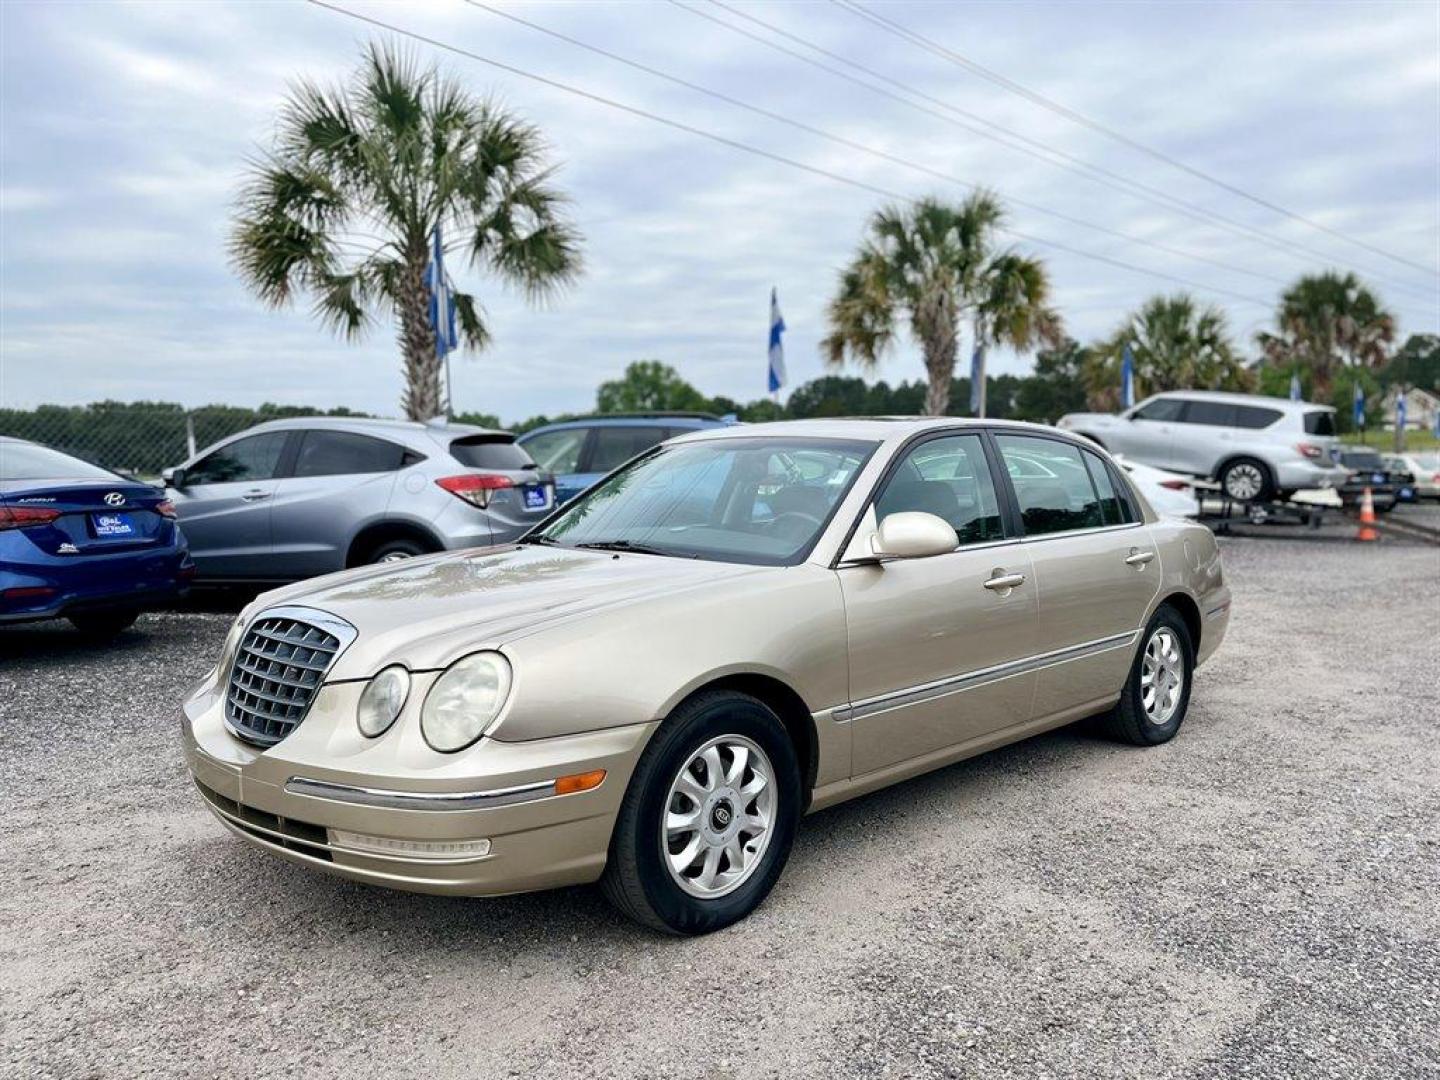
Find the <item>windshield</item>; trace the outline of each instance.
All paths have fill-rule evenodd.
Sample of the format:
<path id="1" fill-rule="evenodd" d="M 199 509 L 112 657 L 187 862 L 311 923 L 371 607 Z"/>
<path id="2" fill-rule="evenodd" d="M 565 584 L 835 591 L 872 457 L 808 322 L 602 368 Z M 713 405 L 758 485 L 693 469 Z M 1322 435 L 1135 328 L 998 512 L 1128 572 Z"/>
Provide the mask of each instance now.
<path id="1" fill-rule="evenodd" d="M 24 442 L 0 441 L 0 480 L 11 481 L 46 479 L 73 479 L 116 480 L 118 475 L 49 448 Z"/>
<path id="2" fill-rule="evenodd" d="M 569 506 L 541 530 L 529 535 L 529 541 L 766 565 L 788 565 L 804 560 L 876 444 L 870 442 L 828 439 L 755 437 L 717 439 L 666 446 L 612 475 Z"/>

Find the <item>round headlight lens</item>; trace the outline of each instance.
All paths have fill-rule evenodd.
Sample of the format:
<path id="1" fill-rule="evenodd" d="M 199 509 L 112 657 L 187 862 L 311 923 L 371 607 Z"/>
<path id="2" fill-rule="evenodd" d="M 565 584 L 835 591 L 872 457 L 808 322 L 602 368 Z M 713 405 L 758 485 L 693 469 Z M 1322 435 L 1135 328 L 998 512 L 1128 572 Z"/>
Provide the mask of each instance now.
<path id="1" fill-rule="evenodd" d="M 426 697 L 421 716 L 421 729 L 426 742 L 436 751 L 449 752 L 460 750 L 476 741 L 498 715 L 504 705 L 511 686 L 511 668 L 504 656 L 495 652 L 479 652 L 456 661 L 436 681 Z"/>
<path id="2" fill-rule="evenodd" d="M 372 678 L 361 694 L 357 709 L 357 724 L 362 734 L 372 738 L 383 734 L 394 722 L 402 710 L 410 688 L 410 675 L 403 666 L 394 665 L 384 669 Z"/>

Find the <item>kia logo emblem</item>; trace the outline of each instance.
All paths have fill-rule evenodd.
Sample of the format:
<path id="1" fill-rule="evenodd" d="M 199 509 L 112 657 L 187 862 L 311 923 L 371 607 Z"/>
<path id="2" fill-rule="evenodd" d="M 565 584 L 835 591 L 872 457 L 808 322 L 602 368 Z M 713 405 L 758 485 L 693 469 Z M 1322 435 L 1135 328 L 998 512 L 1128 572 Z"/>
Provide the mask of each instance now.
<path id="1" fill-rule="evenodd" d="M 119 492 L 112 492 L 104 495 L 104 502 L 108 505 L 114 507 L 123 506 L 126 501 L 124 494 Z"/>

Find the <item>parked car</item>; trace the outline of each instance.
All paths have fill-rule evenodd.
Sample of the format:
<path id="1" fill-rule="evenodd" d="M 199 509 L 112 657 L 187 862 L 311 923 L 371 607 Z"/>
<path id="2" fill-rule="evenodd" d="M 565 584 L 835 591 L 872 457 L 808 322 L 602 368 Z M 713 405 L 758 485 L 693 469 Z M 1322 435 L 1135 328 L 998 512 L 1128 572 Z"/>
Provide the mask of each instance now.
<path id="1" fill-rule="evenodd" d="M 1200 497 L 1193 478 L 1139 463 L 1117 455 L 1114 460 L 1128 475 L 1140 492 L 1160 517 L 1198 518 L 1201 512 Z"/>
<path id="2" fill-rule="evenodd" d="M 655 447 L 561 509 L 513 546 L 365 568 L 264 594 L 240 613 L 214 668 L 183 703 L 183 752 L 205 803 L 235 835 L 282 858 L 368 883 L 441 894 L 500 894 L 598 880 L 622 911 L 663 932 L 700 934 L 736 921 L 760 904 L 782 871 L 802 814 L 1098 712 L 1120 738 L 1144 746 L 1171 740 L 1186 715 L 1195 669 L 1220 646 L 1231 601 L 1213 534 L 1201 525 L 1156 517 L 1102 450 L 1052 429 L 1020 423 L 931 419 L 795 421 L 700 431 Z"/>
<path id="3" fill-rule="evenodd" d="M 563 504 L 589 488 L 604 476 L 640 453 L 669 438 L 691 431 L 720 427 L 733 422 L 705 413 L 657 412 L 634 414 L 608 414 L 559 422 L 532 429 L 517 440 L 543 469 L 555 475 L 557 500 Z"/>
<path id="4" fill-rule="evenodd" d="M 554 508 L 553 481 L 507 433 L 466 425 L 349 418 L 307 417 L 265 422 L 218 443 L 164 474 L 202 579 L 294 580 L 369 563 L 395 561 L 446 549 L 486 546 L 512 541 Z"/>
<path id="5" fill-rule="evenodd" d="M 194 572 L 184 536 L 175 523 L 175 509 L 158 488 L 129 479 L 40 444 L 0 436 L 0 624 L 66 617 L 81 633 L 98 638 L 112 637 L 131 625 L 143 609 L 172 601 L 187 589 Z"/>
<path id="6" fill-rule="evenodd" d="M 1154 395 L 1119 415 L 1080 413 L 1063 416 L 1057 426 L 1081 434 L 1114 453 L 1151 466 L 1218 481 L 1223 495 L 1239 503 L 1289 497 L 1295 490 L 1338 487 L 1347 475 L 1334 461 L 1338 448 L 1332 407 L 1261 396 L 1205 391 L 1176 391 Z"/>
<path id="7" fill-rule="evenodd" d="M 1421 452 L 1393 455 L 1401 470 L 1410 473 L 1413 479 L 1415 493 L 1417 498 L 1425 498 L 1440 499 L 1440 452 Z"/>
<path id="8" fill-rule="evenodd" d="M 1343 506 L 1352 508 L 1360 506 L 1366 488 L 1371 492 L 1373 509 L 1378 513 L 1390 512 L 1398 500 L 1400 485 L 1385 464 L 1380 452 L 1367 447 L 1346 447 L 1340 454 L 1340 462 L 1348 471 L 1347 478 L 1338 490 Z"/>
<path id="9" fill-rule="evenodd" d="M 1397 502 L 1413 503 L 1418 501 L 1419 497 L 1416 471 L 1403 455 L 1389 454 L 1381 454 L 1381 460 L 1397 489 L 1396 496 Z"/>

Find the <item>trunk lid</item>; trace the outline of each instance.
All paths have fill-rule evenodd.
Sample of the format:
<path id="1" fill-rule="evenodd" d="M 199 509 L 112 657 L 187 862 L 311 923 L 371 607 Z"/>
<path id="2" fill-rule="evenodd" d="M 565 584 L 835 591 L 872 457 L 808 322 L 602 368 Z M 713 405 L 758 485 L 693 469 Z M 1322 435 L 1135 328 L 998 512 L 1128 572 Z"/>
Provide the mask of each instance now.
<path id="1" fill-rule="evenodd" d="M 55 512 L 55 518 L 18 529 L 25 537 L 47 554 L 60 556 L 141 549 L 169 542 L 173 524 L 156 509 L 166 500 L 163 491 L 142 483 L 117 478 L 113 481 L 100 480 L 30 479 L 0 483 L 0 507 Z"/>

